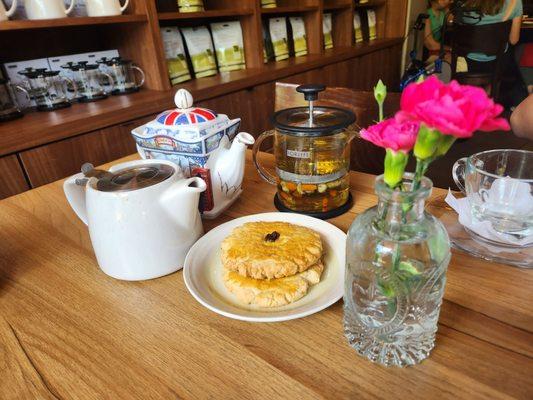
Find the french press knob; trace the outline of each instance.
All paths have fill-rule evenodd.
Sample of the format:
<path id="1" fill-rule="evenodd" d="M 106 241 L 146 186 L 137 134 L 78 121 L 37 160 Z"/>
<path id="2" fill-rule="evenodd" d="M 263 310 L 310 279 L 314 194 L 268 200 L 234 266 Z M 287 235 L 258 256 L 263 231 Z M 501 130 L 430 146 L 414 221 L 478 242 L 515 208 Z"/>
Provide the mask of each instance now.
<path id="1" fill-rule="evenodd" d="M 304 94 L 305 100 L 309 102 L 309 125 L 311 128 L 314 124 L 314 118 L 313 113 L 314 107 L 314 103 L 318 98 L 318 93 L 325 90 L 325 86 L 318 84 L 307 84 L 305 85 L 301 85 L 296 88 L 297 92 Z"/>

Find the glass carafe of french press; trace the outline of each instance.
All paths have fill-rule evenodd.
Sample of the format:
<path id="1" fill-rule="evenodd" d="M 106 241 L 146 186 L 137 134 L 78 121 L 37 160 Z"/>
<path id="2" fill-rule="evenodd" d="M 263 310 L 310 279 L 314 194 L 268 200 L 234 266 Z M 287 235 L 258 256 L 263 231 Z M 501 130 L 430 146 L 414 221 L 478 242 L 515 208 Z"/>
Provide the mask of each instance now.
<path id="1" fill-rule="evenodd" d="M 29 94 L 35 101 L 37 106 L 37 110 L 42 111 L 50 111 L 68 107 L 71 105 L 71 99 L 77 97 L 77 88 L 74 82 L 70 79 L 59 75 L 59 71 L 50 71 L 46 69 L 36 69 L 28 68 L 18 73 L 27 78 L 26 84 Z M 71 86 L 73 94 L 72 98 L 69 98 L 68 92 L 68 85 Z"/>
<path id="2" fill-rule="evenodd" d="M 277 191 L 274 203 L 279 210 L 297 212 L 321 218 L 329 218 L 342 214 L 350 208 L 352 202 L 349 189 L 350 141 L 357 134 L 352 125 L 355 121 L 355 116 L 351 111 L 333 107 L 314 106 L 314 101 L 318 99 L 318 93 L 326 88 L 321 85 L 303 85 L 296 88 L 309 103 L 309 107 L 298 107 L 281 110 L 275 113 L 272 119 L 275 129 L 264 133 L 257 139 L 253 149 L 253 160 L 260 174 L 266 181 L 277 186 Z M 258 153 L 262 142 L 269 137 L 274 138 L 275 175 L 269 172 L 259 164 Z"/>
<path id="3" fill-rule="evenodd" d="M 0 122 L 11 120 L 22 117 L 23 113 L 15 95 L 14 90 L 17 90 L 25 93 L 28 98 L 28 104 L 30 100 L 28 93 L 25 89 L 17 85 L 13 85 L 8 81 L 0 77 Z"/>
<path id="4" fill-rule="evenodd" d="M 104 81 L 110 88 L 110 92 L 114 86 L 113 78 L 108 74 L 99 70 L 99 66 L 96 64 L 90 64 L 86 61 L 81 61 L 77 63 L 70 62 L 60 67 L 70 70 L 72 78 L 77 86 L 78 94 L 77 100 L 81 102 L 91 102 L 107 98 L 108 94 L 104 86 Z"/>
<path id="5" fill-rule="evenodd" d="M 143 85 L 145 81 L 145 76 L 144 71 L 130 60 L 125 60 L 120 57 L 117 57 L 110 59 L 103 58 L 98 61 L 99 64 L 104 64 L 107 73 L 113 77 L 114 87 L 111 92 L 114 95 L 129 94 L 127 93 L 137 92 Z M 136 72 L 139 74 L 139 81 L 137 81 Z"/>

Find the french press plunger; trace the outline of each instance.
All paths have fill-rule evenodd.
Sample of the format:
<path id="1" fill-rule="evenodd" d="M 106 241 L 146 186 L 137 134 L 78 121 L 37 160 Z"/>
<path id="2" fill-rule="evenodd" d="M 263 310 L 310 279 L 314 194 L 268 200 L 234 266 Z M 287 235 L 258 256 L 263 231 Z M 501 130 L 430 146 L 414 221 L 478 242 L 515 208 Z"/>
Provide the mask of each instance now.
<path id="1" fill-rule="evenodd" d="M 351 207 L 352 199 L 349 189 L 350 142 L 356 132 L 351 126 L 355 121 L 355 116 L 351 111 L 333 107 L 315 106 L 314 102 L 318 99 L 318 93 L 326 89 L 323 85 L 303 85 L 296 88 L 308 102 L 308 106 L 284 109 L 275 113 L 272 118 L 275 129 L 264 133 L 257 139 L 253 149 L 253 160 L 261 176 L 268 182 L 277 186 L 277 191 L 274 202 L 279 211 L 297 212 L 320 218 L 331 218 L 345 212 Z M 258 161 L 258 152 L 263 141 L 270 137 L 274 137 L 275 175 L 263 168 Z"/>

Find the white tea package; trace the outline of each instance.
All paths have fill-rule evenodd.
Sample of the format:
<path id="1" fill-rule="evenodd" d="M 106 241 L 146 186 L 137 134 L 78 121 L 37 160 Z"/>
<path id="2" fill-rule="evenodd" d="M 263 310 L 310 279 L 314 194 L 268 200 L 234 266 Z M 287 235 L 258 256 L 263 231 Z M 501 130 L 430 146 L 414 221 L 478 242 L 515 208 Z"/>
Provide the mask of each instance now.
<path id="1" fill-rule="evenodd" d="M 354 24 L 355 38 L 355 42 L 358 43 L 363 41 L 363 36 L 361 23 L 361 19 L 359 14 L 356 10 L 356 12 L 354 12 Z"/>
<path id="2" fill-rule="evenodd" d="M 161 34 L 165 55 L 169 77 L 172 84 L 174 85 L 192 79 L 188 68 L 183 41 L 180 33 L 178 27 L 161 27 Z"/>
<path id="3" fill-rule="evenodd" d="M 325 49 L 329 49 L 333 48 L 332 29 L 332 14 L 330 13 L 326 13 L 323 17 L 323 25 L 324 45 Z"/>
<path id="4" fill-rule="evenodd" d="M 199 12 L 204 11 L 204 9 L 203 0 L 178 0 L 178 8 L 179 12 Z"/>
<path id="5" fill-rule="evenodd" d="M 228 71 L 244 69 L 246 68 L 242 29 L 239 21 L 232 21 L 230 22 L 219 22 L 210 24 L 216 54 L 219 68 L 220 71 Z"/>
<path id="6" fill-rule="evenodd" d="M 368 10 L 367 11 L 367 15 L 369 31 L 369 40 L 373 40 L 377 38 L 376 29 L 376 15 L 374 10 L 370 9 Z"/>
<path id="7" fill-rule="evenodd" d="M 277 7 L 276 0 L 261 0 L 261 7 L 264 8 L 273 8 Z"/>
<path id="8" fill-rule="evenodd" d="M 288 38 L 286 20 L 285 18 L 270 18 L 269 21 L 269 30 L 275 57 L 275 60 L 278 61 L 286 59 L 289 57 Z"/>
<path id="9" fill-rule="evenodd" d="M 300 17 L 290 17 L 289 20 L 291 25 L 294 48 L 295 55 L 296 57 L 305 55 L 308 53 L 307 48 L 307 44 L 305 26 L 303 19 Z"/>
<path id="10" fill-rule="evenodd" d="M 211 76 L 216 74 L 217 70 L 214 52 L 210 33 L 206 26 L 199 26 L 198 27 L 186 28 L 181 28 L 191 60 L 191 61 L 196 78 Z"/>

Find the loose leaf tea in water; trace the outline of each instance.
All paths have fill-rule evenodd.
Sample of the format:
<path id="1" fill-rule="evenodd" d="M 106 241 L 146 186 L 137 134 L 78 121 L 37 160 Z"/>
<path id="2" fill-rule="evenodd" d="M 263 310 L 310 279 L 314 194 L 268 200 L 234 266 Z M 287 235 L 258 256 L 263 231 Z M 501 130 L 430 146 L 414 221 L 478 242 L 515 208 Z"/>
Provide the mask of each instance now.
<path id="1" fill-rule="evenodd" d="M 178 27 L 166 27 L 161 30 L 161 34 L 162 38 L 170 81 L 173 85 L 192 79 L 188 68 L 183 41 L 180 33 Z"/>
<path id="2" fill-rule="evenodd" d="M 269 27 L 270 35 L 274 51 L 275 59 L 277 61 L 283 60 L 289 58 L 288 38 L 286 22 L 286 18 L 270 18 L 269 21 Z"/>
<path id="3" fill-rule="evenodd" d="M 306 55 L 307 53 L 307 46 L 305 26 L 303 19 L 300 17 L 291 17 L 289 18 L 292 30 L 292 35 L 294 46 L 295 57 Z"/>
<path id="4" fill-rule="evenodd" d="M 200 27 L 186 28 L 182 28 L 181 31 L 184 36 L 193 67 L 194 72 L 197 78 L 215 75 L 217 72 L 216 64 L 213 47 L 209 30 L 204 26 L 198 26 Z"/>
<path id="5" fill-rule="evenodd" d="M 241 25 L 239 21 L 233 21 L 231 22 L 224 22 L 214 23 L 210 24 L 220 72 L 221 71 L 228 71 L 245 69 L 245 58 Z"/>
<path id="6" fill-rule="evenodd" d="M 363 41 L 363 37 L 361 25 L 361 20 L 360 16 L 358 12 L 354 12 L 354 22 L 355 38 L 355 42 L 358 43 Z"/>
<path id="7" fill-rule="evenodd" d="M 324 14 L 323 21 L 324 44 L 325 49 L 328 49 L 333 48 L 332 31 L 332 14 L 330 13 L 326 13 L 328 14 Z"/>

